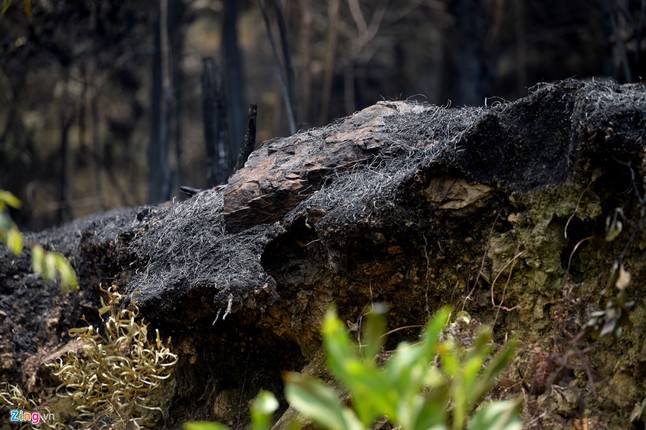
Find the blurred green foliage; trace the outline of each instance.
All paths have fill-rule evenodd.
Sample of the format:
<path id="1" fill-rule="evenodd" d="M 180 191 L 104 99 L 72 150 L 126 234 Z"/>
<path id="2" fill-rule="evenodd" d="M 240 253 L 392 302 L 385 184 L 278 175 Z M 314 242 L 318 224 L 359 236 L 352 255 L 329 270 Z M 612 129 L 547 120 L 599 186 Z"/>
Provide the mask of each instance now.
<path id="1" fill-rule="evenodd" d="M 31 0 L 24 0 L 23 3 L 23 10 L 25 14 L 27 17 L 31 17 L 32 13 L 31 2 Z M 2 5 L 0 9 L 0 15 L 4 15 L 11 5 L 12 4 L 12 0 L 3 0 Z"/>
<path id="2" fill-rule="evenodd" d="M 401 342 L 393 353 L 383 352 L 386 326 L 385 306 L 374 306 L 364 325 L 360 344 L 351 340 L 348 331 L 334 309 L 327 312 L 323 327 L 323 334 L 328 370 L 350 395 L 349 404 L 327 383 L 295 373 L 286 373 L 286 396 L 289 404 L 301 414 L 322 428 L 332 430 L 362 430 L 371 428 L 375 423 L 385 421 L 404 430 L 454 429 L 487 430 L 491 429 L 520 430 L 522 426 L 519 416 L 520 400 L 482 402 L 483 398 L 491 389 L 512 358 L 516 347 L 516 341 L 510 342 L 492 357 L 492 335 L 490 329 L 483 329 L 475 335 L 473 346 L 468 348 L 460 345 L 451 338 L 443 339 L 443 332 L 451 313 L 448 307 L 441 308 L 428 324 L 417 343 Z M 277 406 L 271 393 L 262 392 L 253 403 L 252 430 L 265 430 L 271 427 L 270 416 Z M 203 422 L 185 423 L 185 430 L 225 430 L 225 425 Z"/>
<path id="3" fill-rule="evenodd" d="M 28 245 L 31 250 L 32 262 L 32 270 L 46 281 L 53 281 L 59 278 L 62 293 L 65 294 L 78 289 L 78 281 L 74 270 L 67 259 L 60 253 L 46 251 L 40 244 Z M 0 242 L 4 244 L 14 255 L 19 255 L 25 247 L 22 234 L 7 212 L 9 207 L 16 209 L 21 208 L 21 201 L 11 193 L 6 191 L 0 190 Z"/>

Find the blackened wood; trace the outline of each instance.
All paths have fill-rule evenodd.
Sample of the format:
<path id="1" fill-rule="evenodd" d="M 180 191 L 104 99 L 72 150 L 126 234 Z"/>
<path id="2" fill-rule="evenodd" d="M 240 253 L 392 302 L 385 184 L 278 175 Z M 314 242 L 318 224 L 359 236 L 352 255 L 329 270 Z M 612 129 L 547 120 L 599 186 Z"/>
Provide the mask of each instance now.
<path id="1" fill-rule="evenodd" d="M 238 0 L 226 0 L 223 5 L 222 24 L 222 45 L 223 61 L 222 65 L 224 80 L 226 84 L 226 92 L 227 114 L 231 147 L 228 152 L 229 158 L 229 164 L 232 168 L 237 161 L 237 157 L 241 149 L 239 145 L 243 142 L 244 130 L 244 103 L 243 99 L 244 75 L 238 40 L 238 30 L 239 10 Z"/>
<path id="2" fill-rule="evenodd" d="M 253 150 L 254 150 L 256 141 L 256 131 L 257 109 L 257 105 L 252 103 L 249 107 L 247 122 L 247 129 L 235 169 L 236 171 L 242 168 Z"/>
<path id="3" fill-rule="evenodd" d="M 230 150 L 226 104 L 226 97 L 221 73 L 212 57 L 203 58 L 203 68 L 202 81 L 203 95 L 202 99 L 204 130 L 207 160 L 207 185 L 211 187 L 225 182 L 230 172 L 229 155 Z"/>
<path id="4" fill-rule="evenodd" d="M 180 186 L 179 189 L 181 192 L 191 197 L 204 190 L 188 186 Z"/>

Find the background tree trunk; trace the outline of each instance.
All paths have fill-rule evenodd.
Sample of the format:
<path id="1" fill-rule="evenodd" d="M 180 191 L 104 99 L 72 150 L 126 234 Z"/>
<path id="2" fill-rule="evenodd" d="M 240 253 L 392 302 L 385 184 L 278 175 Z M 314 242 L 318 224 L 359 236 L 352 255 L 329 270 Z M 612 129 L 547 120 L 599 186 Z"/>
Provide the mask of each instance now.
<path id="1" fill-rule="evenodd" d="M 153 61 L 153 75 L 151 121 L 151 141 L 149 149 L 149 165 L 148 198 L 149 203 L 156 203 L 170 199 L 172 178 L 168 159 L 169 139 L 169 123 L 173 94 L 170 62 L 169 21 L 168 13 L 170 0 L 159 0 L 159 18 L 156 25 L 155 46 Z"/>
<path id="2" fill-rule="evenodd" d="M 172 170 L 172 190 L 177 190 L 183 180 L 182 169 L 183 150 L 182 135 L 182 83 L 183 77 L 181 63 L 183 43 L 183 37 L 182 20 L 184 15 L 185 5 L 183 0 L 169 0 L 169 16 L 168 29 L 170 53 L 168 70 L 171 74 L 172 102 L 170 115 L 173 135 L 174 161 L 174 167 Z"/>
<path id="3" fill-rule="evenodd" d="M 230 133 L 230 147 L 228 151 L 228 166 L 233 166 L 236 164 L 238 155 L 243 141 L 245 120 L 244 110 L 243 89 L 243 67 L 241 61 L 237 35 L 238 27 L 238 9 L 237 0 L 226 0 L 224 6 L 222 33 L 224 59 L 223 63 L 226 86 L 226 114 L 228 121 Z M 227 177 L 231 172 L 229 171 L 225 173 Z"/>
<path id="4" fill-rule="evenodd" d="M 232 160 L 226 104 L 226 96 L 224 88 L 222 75 L 213 58 L 209 57 L 203 59 L 202 85 L 202 104 L 207 163 L 207 185 L 211 187 L 225 182 L 231 172 Z"/>
<path id="5" fill-rule="evenodd" d="M 449 41 L 446 47 L 449 51 L 446 57 L 448 61 L 447 82 L 454 95 L 453 102 L 457 105 L 483 105 L 485 97 L 490 96 L 491 80 L 491 71 L 486 58 L 484 46 L 488 26 L 485 14 L 485 7 L 480 0 L 456 0 L 451 3 L 451 9 L 456 20 L 456 26 L 453 30 L 453 37 L 449 36 Z"/>
<path id="6" fill-rule="evenodd" d="M 65 111 L 65 107 L 61 107 L 61 118 L 60 151 L 59 153 L 60 161 L 59 192 L 59 199 L 57 211 L 57 221 L 60 225 L 73 219 L 73 214 L 71 208 L 70 181 L 70 169 L 69 162 L 70 156 L 69 135 L 69 131 L 73 123 L 72 117 Z"/>
<path id="7" fill-rule="evenodd" d="M 335 61 L 337 53 L 339 24 L 340 4 L 340 0 L 330 0 L 328 7 L 328 12 L 330 27 L 328 35 L 326 54 L 324 66 L 322 90 L 321 95 L 321 109 L 319 119 L 319 123 L 325 123 L 328 119 L 330 108 L 332 85 L 336 61 Z"/>

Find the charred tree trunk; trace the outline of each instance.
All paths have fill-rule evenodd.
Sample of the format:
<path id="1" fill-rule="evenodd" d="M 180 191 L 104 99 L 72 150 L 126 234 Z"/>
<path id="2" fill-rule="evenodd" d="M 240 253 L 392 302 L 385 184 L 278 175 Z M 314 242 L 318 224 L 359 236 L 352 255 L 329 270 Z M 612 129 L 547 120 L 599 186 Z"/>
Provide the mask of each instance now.
<path id="1" fill-rule="evenodd" d="M 312 88 L 313 76 L 313 29 L 314 19 L 312 13 L 312 0 L 302 0 L 301 9 L 302 7 L 302 35 L 300 39 L 303 62 L 301 80 L 301 99 L 301 121 L 305 121 L 310 123 L 314 121 L 313 114 Z"/>
<path id="2" fill-rule="evenodd" d="M 169 68 L 168 13 L 168 0 L 159 0 L 159 17 L 156 24 L 155 45 L 153 60 L 153 82 L 151 99 L 151 139 L 148 157 L 149 170 L 148 179 L 148 201 L 153 204 L 169 199 L 171 190 L 171 174 L 168 159 L 169 127 L 170 104 L 172 96 L 171 79 Z"/>
<path id="3" fill-rule="evenodd" d="M 327 122 L 330 108 L 332 88 L 332 84 L 336 62 L 335 60 L 337 53 L 339 31 L 340 9 L 340 0 L 331 0 L 328 6 L 328 10 L 330 25 L 328 34 L 326 54 L 324 66 L 323 79 L 321 98 L 321 109 L 319 118 L 319 122 L 323 123 Z"/>
<path id="4" fill-rule="evenodd" d="M 182 162 L 183 156 L 182 133 L 182 102 L 181 83 L 183 77 L 179 59 L 182 57 L 183 33 L 181 29 L 182 19 L 184 12 L 184 3 L 180 0 L 169 0 L 169 15 L 168 29 L 170 53 L 168 70 L 171 74 L 172 102 L 172 112 L 171 110 L 174 156 L 174 161 L 175 167 L 172 171 L 172 182 L 171 189 L 176 189 L 182 181 Z"/>
<path id="5" fill-rule="evenodd" d="M 607 61 L 610 65 L 611 75 L 620 82 L 636 82 L 644 80 L 644 70 L 646 70 L 646 62 L 644 58 L 646 54 L 646 44 L 643 43 L 646 24 L 646 1 L 636 2 L 621 0 L 602 0 L 599 5 L 604 17 L 606 37 L 610 45 L 610 57 Z"/>
<path id="6" fill-rule="evenodd" d="M 458 105 L 482 105 L 486 96 L 490 95 L 492 72 L 486 58 L 484 44 L 486 39 L 487 25 L 487 19 L 484 12 L 485 5 L 477 0 L 457 0 L 451 3 L 451 10 L 456 22 L 454 33 L 446 47 L 449 51 L 447 55 L 449 68 L 446 75 L 447 87 L 452 89 L 452 93 L 456 95 L 453 101 Z"/>
<path id="7" fill-rule="evenodd" d="M 70 149 L 69 146 L 69 131 L 73 122 L 71 118 L 63 111 L 61 118 L 60 153 L 60 160 L 59 193 L 57 213 L 57 222 L 61 224 L 69 221 L 73 218 L 72 214 L 70 193 L 69 168 Z"/>
<path id="8" fill-rule="evenodd" d="M 253 104 L 249 106 L 247 125 L 247 129 L 240 153 L 234 170 L 237 171 L 243 167 L 249 156 L 255 148 L 256 136 L 257 104 Z"/>
<path id="9" fill-rule="evenodd" d="M 230 158 L 228 164 L 230 166 L 234 166 L 238 158 L 236 158 L 240 151 L 244 132 L 244 119 L 243 84 L 242 80 L 243 76 L 243 66 L 242 66 L 237 34 L 238 10 L 237 0 L 227 0 L 224 5 L 224 9 L 222 30 L 223 36 L 224 72 L 225 80 L 227 84 L 226 99 L 227 107 L 226 111 L 231 137 L 230 143 L 231 147 L 228 152 Z M 231 172 L 226 172 L 227 177 Z"/>
<path id="10" fill-rule="evenodd" d="M 106 209 L 104 194 L 104 189 L 102 177 L 103 165 L 101 161 L 102 144 L 100 139 L 102 139 L 99 127 L 100 122 L 98 100 L 99 102 L 99 97 L 96 93 L 92 95 L 90 102 L 91 133 L 92 145 L 91 151 L 92 155 L 93 170 L 93 174 L 95 190 L 99 199 L 99 204 L 102 211 Z"/>
<path id="11" fill-rule="evenodd" d="M 229 139 L 228 122 L 226 106 L 226 96 L 224 88 L 222 75 L 213 58 L 203 58 L 202 86 L 203 90 L 202 99 L 204 130 L 207 160 L 207 185 L 211 187 L 226 182 L 231 170 L 231 147 Z"/>
<path id="12" fill-rule="evenodd" d="M 293 67 L 291 59 L 291 52 L 289 46 L 289 37 L 287 31 L 287 27 L 283 10 L 278 0 L 272 1 L 278 27 L 280 40 L 280 45 L 287 90 L 287 98 L 286 103 L 289 103 L 288 111 L 290 118 L 290 130 L 292 134 L 296 133 L 298 125 L 298 117 L 296 107 L 296 103 L 295 80 Z"/>

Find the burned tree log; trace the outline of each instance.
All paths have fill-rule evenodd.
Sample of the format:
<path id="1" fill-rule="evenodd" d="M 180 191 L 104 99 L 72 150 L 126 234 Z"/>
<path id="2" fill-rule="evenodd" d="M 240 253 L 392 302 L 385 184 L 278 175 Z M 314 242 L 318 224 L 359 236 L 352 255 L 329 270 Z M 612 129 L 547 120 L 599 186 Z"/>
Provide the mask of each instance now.
<path id="1" fill-rule="evenodd" d="M 30 368 L 39 369 L 48 350 L 67 340 L 65 331 L 98 304 L 98 283 L 116 282 L 138 302 L 143 317 L 172 337 L 180 358 L 178 384 L 165 426 L 175 427 L 188 417 L 216 418 L 242 428 L 247 402 L 261 388 L 281 392 L 281 371 L 311 368 L 319 355 L 319 324 L 324 311 L 334 302 L 351 328 L 360 324 L 363 310 L 374 302 L 388 302 L 392 328 L 421 324 L 443 303 L 468 312 L 478 321 L 493 324 L 498 340 L 515 333 L 523 345 L 502 391 L 512 393 L 527 387 L 527 419 L 539 419 L 543 428 L 561 428 L 569 423 L 559 412 L 533 417 L 531 410 L 565 411 L 575 415 L 579 403 L 563 404 L 549 388 L 559 383 L 591 410 L 590 421 L 618 428 L 628 426 L 634 406 L 642 401 L 644 392 L 643 335 L 632 327 L 644 325 L 646 221 L 645 174 L 646 92 L 643 86 L 570 80 L 536 86 L 525 99 L 492 107 L 451 109 L 408 102 L 382 102 L 328 126 L 265 142 L 222 188 L 207 190 L 172 206 L 138 208 L 88 219 L 30 237 L 70 256 L 84 286 L 78 296 L 63 298 L 28 274 L 28 259 L 2 255 L 3 317 L 0 350 L 7 358 L 2 379 L 17 380 Z M 617 299 L 612 269 L 620 266 L 631 276 L 624 301 Z M 29 316 L 17 305 L 28 298 L 47 305 L 47 317 Z M 622 330 L 622 341 L 607 347 L 600 335 Z M 406 337 L 404 331 L 396 331 L 393 342 Z M 32 382 L 33 391 L 47 379 Z"/>

